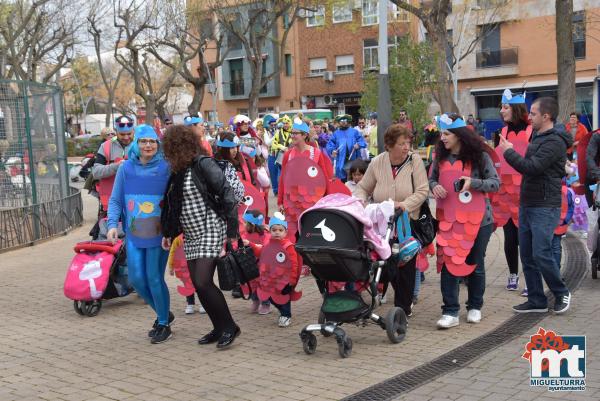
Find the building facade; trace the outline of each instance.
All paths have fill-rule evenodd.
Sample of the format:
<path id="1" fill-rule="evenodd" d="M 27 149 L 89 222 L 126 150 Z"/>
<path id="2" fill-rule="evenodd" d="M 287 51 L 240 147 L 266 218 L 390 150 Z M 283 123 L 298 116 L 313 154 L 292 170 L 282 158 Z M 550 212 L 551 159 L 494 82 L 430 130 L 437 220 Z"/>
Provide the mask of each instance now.
<path id="1" fill-rule="evenodd" d="M 482 26 L 465 20 L 482 21 L 497 24 L 477 46 L 475 50 L 460 62 L 458 72 L 458 105 L 461 113 L 478 115 L 486 124 L 487 137 L 502 125 L 499 115 L 501 95 L 505 87 L 515 91 L 527 91 L 526 99 L 529 106 L 538 96 L 557 96 L 557 66 L 555 32 L 555 11 L 554 2 L 539 0 L 513 0 L 503 9 L 494 10 L 494 1 L 455 1 L 453 3 L 453 14 L 448 17 L 448 27 L 455 34 L 462 31 L 462 37 L 467 41 L 482 30 Z M 593 87 L 600 62 L 600 41 L 593 38 L 599 34 L 592 21 L 600 19 L 600 1 L 574 0 L 574 27 L 573 38 L 576 62 L 576 112 L 581 114 L 581 121 L 590 128 L 593 124 L 593 99 Z M 493 18 L 482 18 L 483 13 L 494 13 Z"/>

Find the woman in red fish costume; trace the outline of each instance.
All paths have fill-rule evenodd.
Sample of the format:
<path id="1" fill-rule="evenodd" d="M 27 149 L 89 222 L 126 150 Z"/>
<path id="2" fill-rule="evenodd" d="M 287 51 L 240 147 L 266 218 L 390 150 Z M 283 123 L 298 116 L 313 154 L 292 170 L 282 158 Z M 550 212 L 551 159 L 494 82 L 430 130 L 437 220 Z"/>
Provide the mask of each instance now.
<path id="1" fill-rule="evenodd" d="M 256 293 L 260 301 L 269 300 L 280 312 L 278 323 L 279 327 L 288 327 L 291 323 L 291 301 L 296 301 L 301 298 L 302 293 L 295 290 L 300 274 L 300 267 L 294 246 L 287 238 L 287 222 L 281 213 L 277 212 L 270 220 L 270 230 L 271 238 L 263 245 L 250 243 L 247 239 L 243 242 L 252 247 L 256 255 L 260 257 L 259 264 L 260 275 L 256 284 Z"/>
<path id="2" fill-rule="evenodd" d="M 308 144 L 309 128 L 305 122 L 295 121 L 292 127 L 292 145 L 283 157 L 278 192 L 278 205 L 281 212 L 285 214 L 288 225 L 287 233 L 291 242 L 296 243 L 297 224 L 300 214 L 313 205 L 327 193 L 333 173 L 333 169 L 330 161 L 319 149 Z"/>
<path id="3" fill-rule="evenodd" d="M 512 291 L 518 291 L 518 275 L 519 253 L 518 228 L 521 179 L 521 174 L 506 162 L 501 151 L 497 148 L 495 151 L 499 160 L 497 167 L 501 182 L 499 191 L 491 197 L 493 214 L 496 227 L 503 227 L 504 235 L 504 250 L 509 272 L 506 289 Z M 507 89 L 503 93 L 500 114 L 505 124 L 501 131 L 500 135 L 513 144 L 515 150 L 523 156 L 530 141 L 532 129 L 529 119 L 525 102 L 525 94 L 519 95 L 513 94 Z M 496 147 L 499 141 L 498 136 L 496 143 Z"/>
<path id="4" fill-rule="evenodd" d="M 449 328 L 459 325 L 459 278 L 463 277 L 468 281 L 467 322 L 478 323 L 481 319 L 481 311 L 485 286 L 485 270 L 484 261 L 486 248 L 493 231 L 493 218 L 489 200 L 486 194 L 498 191 L 500 183 L 495 167 L 482 139 L 466 127 L 465 121 L 456 114 L 444 114 L 437 119 L 441 134 L 441 139 L 436 148 L 436 155 L 430 171 L 429 185 L 436 200 L 437 208 L 436 216 L 439 221 L 437 236 L 437 269 L 441 274 L 441 290 L 443 299 L 442 316 L 437 323 L 438 328 Z"/>

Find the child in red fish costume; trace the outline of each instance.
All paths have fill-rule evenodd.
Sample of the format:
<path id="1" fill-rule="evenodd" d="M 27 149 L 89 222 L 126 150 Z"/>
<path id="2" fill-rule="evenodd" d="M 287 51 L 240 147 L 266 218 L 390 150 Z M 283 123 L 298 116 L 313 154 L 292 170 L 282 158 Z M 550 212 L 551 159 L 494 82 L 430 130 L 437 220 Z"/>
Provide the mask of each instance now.
<path id="1" fill-rule="evenodd" d="M 182 282 L 183 286 L 177 286 L 177 290 L 179 294 L 186 297 L 186 306 L 185 313 L 190 314 L 194 313 L 195 299 L 195 289 L 192 283 L 183 247 L 184 239 L 182 234 L 181 234 L 173 240 L 171 246 L 167 263 L 170 275 L 174 275 Z M 201 305 L 199 309 L 199 313 L 206 313 Z"/>
<path id="2" fill-rule="evenodd" d="M 437 236 L 437 269 L 441 274 L 441 290 L 443 299 L 442 316 L 437 323 L 438 328 L 449 328 L 459 325 L 458 313 L 460 309 L 459 298 L 459 278 L 464 277 L 468 280 L 467 322 L 478 323 L 481 319 L 481 311 L 485 286 L 485 272 L 484 261 L 486 248 L 493 230 L 493 219 L 490 204 L 486 194 L 498 190 L 500 182 L 491 158 L 482 139 L 466 127 L 464 120 L 455 114 L 444 114 L 437 119 L 441 132 L 441 141 L 437 144 L 436 155 L 430 173 L 429 184 L 437 204 L 436 218 L 440 221 Z"/>
<path id="3" fill-rule="evenodd" d="M 281 213 L 277 212 L 270 220 L 270 231 L 271 237 L 264 245 L 254 244 L 244 239 L 245 244 L 250 245 L 259 258 L 259 267 L 260 275 L 256 287 L 256 293 L 261 301 L 269 300 L 280 312 L 278 323 L 279 327 L 288 327 L 291 323 L 291 301 L 296 301 L 301 298 L 302 293 L 295 290 L 300 274 L 297 254 L 293 245 L 287 238 L 287 222 Z"/>
<path id="4" fill-rule="evenodd" d="M 264 244 L 268 242 L 270 238 L 270 234 L 268 230 L 264 225 L 264 213 L 259 210 L 248 210 L 243 214 L 244 226 L 244 231 L 240 230 L 240 236 L 246 241 L 251 244 Z M 271 305 L 270 300 L 260 301 L 256 293 L 259 279 L 253 279 L 249 286 L 253 291 L 249 293 L 248 286 L 244 286 L 242 289 L 246 296 L 249 296 L 252 302 L 251 305 L 251 313 L 257 313 L 261 315 L 265 315 L 271 313 Z"/>
<path id="5" fill-rule="evenodd" d="M 518 291 L 518 271 L 519 258 L 518 243 L 518 235 L 520 191 L 522 176 L 511 166 L 505 161 L 503 153 L 498 149 L 494 149 L 499 161 L 496 166 L 501 180 L 500 190 L 491 196 L 492 210 L 496 227 L 502 227 L 504 232 L 504 250 L 509 270 L 506 289 L 510 291 Z M 506 88 L 502 97 L 500 113 L 505 125 L 499 134 L 513 144 L 513 149 L 523 157 L 529 144 L 533 129 L 530 123 L 525 102 L 525 94 L 512 94 L 510 90 Z"/>

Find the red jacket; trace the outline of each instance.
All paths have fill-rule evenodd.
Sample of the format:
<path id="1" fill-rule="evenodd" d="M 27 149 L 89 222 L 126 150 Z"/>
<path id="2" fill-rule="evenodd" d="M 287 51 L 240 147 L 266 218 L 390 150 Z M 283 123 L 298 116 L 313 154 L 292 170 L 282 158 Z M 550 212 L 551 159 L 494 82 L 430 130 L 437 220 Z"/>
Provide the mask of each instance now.
<path id="1" fill-rule="evenodd" d="M 585 138 L 586 134 L 588 134 L 588 130 L 587 129 L 582 123 L 578 122 L 577 124 L 577 128 L 576 133 L 574 139 L 575 142 L 578 142 Z M 571 133 L 571 127 L 569 122 L 565 126 L 567 133 Z M 574 146 L 567 149 L 567 154 L 572 154 L 573 150 L 574 150 Z M 579 150 L 578 153 L 579 155 Z"/>

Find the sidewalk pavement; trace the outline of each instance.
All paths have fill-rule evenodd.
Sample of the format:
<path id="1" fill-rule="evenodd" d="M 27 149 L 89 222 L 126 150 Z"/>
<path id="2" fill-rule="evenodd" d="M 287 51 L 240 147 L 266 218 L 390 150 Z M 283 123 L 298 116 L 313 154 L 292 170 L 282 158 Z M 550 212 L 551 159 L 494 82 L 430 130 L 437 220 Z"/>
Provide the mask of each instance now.
<path id="1" fill-rule="evenodd" d="M 207 315 L 184 315 L 185 299 L 176 292 L 177 279 L 166 276 L 171 293 L 171 308 L 176 317 L 173 327 L 174 337 L 164 344 L 151 345 L 146 334 L 154 319 L 152 312 L 137 295 L 106 301 L 97 317 L 80 317 L 74 312 L 71 301 L 63 296 L 62 287 L 67 268 L 73 255 L 72 247 L 77 241 L 87 240 L 96 208 L 95 200 L 84 194 L 86 224 L 66 236 L 0 255 L 0 306 L 4 328 L 0 341 L 0 400 L 267 400 L 324 400 L 339 399 L 431 360 L 491 330 L 512 315 L 510 306 L 523 301 L 517 292 L 508 292 L 504 289 L 508 271 L 502 249 L 502 230 L 493 234 L 486 257 L 487 283 L 482 323 L 476 325 L 466 324 L 466 310 L 461 309 L 461 325 L 448 331 L 435 330 L 435 322 L 441 316 L 439 278 L 432 258 L 405 340 L 399 344 L 390 344 L 384 331 L 375 326 L 361 327 L 343 326 L 354 341 L 353 355 L 345 360 L 338 357 L 336 341 L 318 335 L 318 348 L 314 355 L 304 354 L 298 334 L 304 325 L 316 322 L 320 305 L 320 296 L 312 278 L 303 278 L 299 285 L 305 295 L 293 306 L 293 324 L 287 328 L 278 328 L 276 312 L 263 316 L 250 314 L 248 302 L 226 296 L 234 317 L 243 332 L 231 350 L 217 351 L 214 346 L 199 346 L 196 340 L 212 328 Z M 526 374 L 526 367 L 515 363 L 514 375 Z M 580 321 L 583 316 L 577 313 L 560 318 Z M 461 285 L 461 303 L 466 302 L 466 288 Z M 512 351 L 504 356 L 518 361 L 518 353 Z M 382 315 L 390 306 L 389 302 L 377 311 Z M 391 288 L 387 298 L 393 303 Z"/>
<path id="2" fill-rule="evenodd" d="M 539 327 L 554 331 L 558 335 L 586 335 L 586 390 L 579 392 L 551 392 L 542 387 L 530 387 L 529 382 L 530 366 L 528 361 L 521 357 L 530 336 L 536 333 L 538 327 L 533 327 L 525 334 L 500 347 L 476 360 L 466 367 L 439 378 L 408 393 L 396 400 L 424 401 L 453 400 L 467 401 L 482 400 L 496 401 L 512 399 L 517 400 L 537 400 L 541 401 L 562 400 L 600 400 L 600 354 L 598 343 L 600 336 L 600 304 L 599 300 L 600 288 L 600 281 L 591 279 L 591 274 L 587 274 L 580 288 L 573 295 L 573 308 L 565 315 L 549 315 L 539 323 Z"/>

